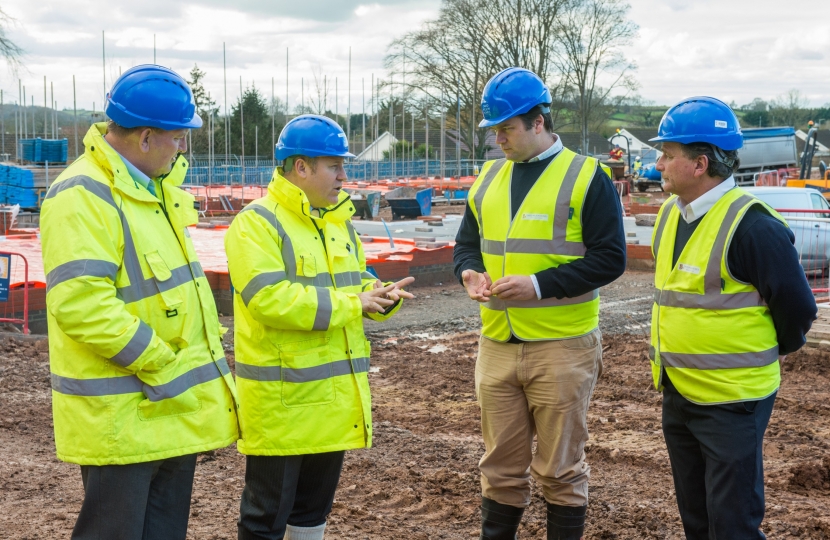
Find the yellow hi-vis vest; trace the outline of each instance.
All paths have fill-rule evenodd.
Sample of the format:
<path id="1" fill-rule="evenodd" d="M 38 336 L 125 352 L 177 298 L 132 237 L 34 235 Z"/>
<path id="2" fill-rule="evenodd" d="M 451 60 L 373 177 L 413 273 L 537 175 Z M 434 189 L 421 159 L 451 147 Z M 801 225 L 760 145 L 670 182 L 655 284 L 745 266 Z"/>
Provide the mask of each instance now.
<path id="1" fill-rule="evenodd" d="M 235 218 L 224 240 L 234 292 L 236 375 L 239 394 L 242 437 L 237 446 L 241 453 L 251 455 L 298 455 L 371 447 L 372 428 L 370 390 L 368 380 L 370 345 L 364 336 L 361 302 L 357 294 L 373 286 L 377 279 L 367 271 L 362 245 L 349 220 L 355 208 L 344 191 L 338 204 L 326 210 L 321 218 L 312 214 L 306 195 L 276 171 L 264 198 L 253 201 Z M 401 305 L 384 314 L 373 314 L 368 317 L 380 321 L 392 315 Z"/>
<path id="2" fill-rule="evenodd" d="M 729 191 L 705 214 L 672 268 L 672 263 L 678 220 L 682 219 L 673 196 L 661 208 L 653 236 L 652 249 L 656 264 L 650 355 L 654 384 L 662 391 L 661 368 L 665 369 L 674 386 L 688 400 L 702 404 L 717 404 L 761 399 L 770 395 L 778 389 L 780 382 L 777 335 L 768 307 L 756 288 L 733 277 L 727 265 L 727 254 L 732 237 L 745 213 L 751 206 L 764 203 L 738 187 Z M 769 213 L 786 224 L 782 217 L 767 207 Z"/>
<path id="3" fill-rule="evenodd" d="M 238 439 L 234 382 L 224 355 L 219 321 L 212 293 L 186 227 L 199 221 L 192 196 L 178 187 L 185 177 L 187 162 L 180 156 L 168 177 L 156 182 L 158 198 L 133 180 L 118 153 L 105 141 L 106 123 L 94 124 L 84 138 L 85 152 L 61 174 L 51 186 L 41 209 L 41 234 L 46 277 L 52 399 L 57 458 L 83 465 L 125 464 L 164 459 L 228 446 Z"/>
<path id="4" fill-rule="evenodd" d="M 515 216 L 511 217 L 511 182 L 513 163 L 503 159 L 487 162 L 470 191 L 468 200 L 479 227 L 484 265 L 493 282 L 507 275 L 529 275 L 585 257 L 585 248 L 582 237 L 582 212 L 587 190 L 598 166 L 597 160 L 563 149 L 551 162 L 529 191 Z M 599 294 L 596 290 L 576 298 L 549 299 L 522 301 L 504 301 L 494 297 L 481 305 L 482 335 L 492 340 L 506 342 L 513 335 L 525 341 L 565 339 L 588 334 L 598 326 Z"/>

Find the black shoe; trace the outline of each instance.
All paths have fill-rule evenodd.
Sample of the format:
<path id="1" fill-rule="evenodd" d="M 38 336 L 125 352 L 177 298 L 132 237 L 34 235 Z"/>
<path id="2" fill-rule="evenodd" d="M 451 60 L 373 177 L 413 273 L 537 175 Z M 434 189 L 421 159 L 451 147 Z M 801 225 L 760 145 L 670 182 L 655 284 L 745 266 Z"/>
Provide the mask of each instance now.
<path id="1" fill-rule="evenodd" d="M 583 536 L 587 506 L 577 507 L 569 507 L 547 503 L 547 540 L 580 540 Z"/>
<path id="2" fill-rule="evenodd" d="M 480 540 L 515 540 L 517 531 L 525 508 L 520 508 L 508 505 L 501 504 L 487 498 L 483 497 L 481 510 L 482 514 L 482 529 Z"/>

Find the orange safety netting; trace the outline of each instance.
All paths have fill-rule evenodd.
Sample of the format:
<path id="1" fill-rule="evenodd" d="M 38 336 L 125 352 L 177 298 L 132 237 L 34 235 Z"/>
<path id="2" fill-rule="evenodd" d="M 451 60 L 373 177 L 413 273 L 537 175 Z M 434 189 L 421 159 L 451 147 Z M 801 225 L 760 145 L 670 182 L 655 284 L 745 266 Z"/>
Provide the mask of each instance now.
<path id="1" fill-rule="evenodd" d="M 383 278 L 408 275 L 410 266 L 422 266 L 445 265 L 451 263 L 453 242 L 433 248 L 416 246 L 416 241 L 409 239 L 394 239 L 395 247 L 391 247 L 388 238 L 380 237 L 376 238 L 362 237 L 367 265 L 374 267 Z M 203 269 L 207 273 L 228 274 L 227 258 L 224 248 L 224 237 L 228 226 L 218 226 L 213 228 L 192 227 L 188 229 Z M 29 282 L 45 282 L 40 235 L 38 229 L 18 229 L 13 231 L 21 234 L 5 236 L 0 236 L 0 251 L 16 252 L 26 257 L 29 265 Z M 24 283 L 24 266 L 18 258 L 14 257 L 10 268 L 11 284 Z"/>

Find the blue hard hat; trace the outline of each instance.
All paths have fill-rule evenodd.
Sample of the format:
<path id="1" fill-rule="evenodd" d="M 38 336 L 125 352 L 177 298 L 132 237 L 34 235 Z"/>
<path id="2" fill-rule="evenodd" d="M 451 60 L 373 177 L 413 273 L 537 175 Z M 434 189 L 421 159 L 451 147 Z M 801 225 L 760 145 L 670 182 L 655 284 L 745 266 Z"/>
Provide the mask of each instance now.
<path id="1" fill-rule="evenodd" d="M 672 106 L 664 115 L 660 123 L 657 137 L 650 139 L 650 142 L 675 142 L 684 144 L 699 143 L 708 143 L 726 151 L 733 151 L 743 147 L 743 138 L 739 122 L 736 116 L 729 106 L 717 99 L 710 97 L 700 96 L 686 99 Z"/>
<path id="2" fill-rule="evenodd" d="M 548 105 L 553 101 L 549 90 L 543 81 L 534 73 L 526 69 L 515 67 L 511 67 L 500 72 L 491 78 L 486 85 L 482 94 L 481 107 L 484 118 L 478 125 L 483 128 L 496 125 L 510 118 L 530 111 L 534 106 L 542 104 Z"/>
<path id="3" fill-rule="evenodd" d="M 356 156 L 349 152 L 347 137 L 342 128 L 333 120 L 323 116 L 306 114 L 297 117 L 288 122 L 281 132 L 275 150 L 275 157 L 278 161 L 282 161 L 291 156 L 300 155 L 311 157 L 325 156 L 351 158 Z"/>
<path id="4" fill-rule="evenodd" d="M 172 70 L 158 65 L 146 64 L 130 68 L 117 79 L 107 96 L 105 114 L 119 126 L 130 128 L 147 126 L 169 131 L 188 128 L 198 128 L 202 126 L 202 120 L 196 112 L 196 105 L 191 89 L 185 80 Z"/>

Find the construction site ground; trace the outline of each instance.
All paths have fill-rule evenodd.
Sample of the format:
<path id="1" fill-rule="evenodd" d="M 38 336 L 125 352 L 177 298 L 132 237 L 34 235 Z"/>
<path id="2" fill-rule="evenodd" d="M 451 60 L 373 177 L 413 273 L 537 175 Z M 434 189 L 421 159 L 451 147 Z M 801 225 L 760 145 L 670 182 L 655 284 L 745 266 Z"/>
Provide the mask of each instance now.
<path id="1" fill-rule="evenodd" d="M 374 346 L 370 376 L 373 393 L 375 441 L 372 449 L 348 452 L 326 538 L 363 539 L 469 539 L 478 537 L 480 492 L 477 465 L 483 449 L 473 382 L 479 324 L 477 308 L 456 283 L 417 289 L 418 298 L 407 303 L 397 318 L 383 324 L 367 323 L 367 332 Z M 682 539 L 668 459 L 660 427 L 661 396 L 652 387 L 647 355 L 652 274 L 631 272 L 602 290 L 601 328 L 603 333 L 604 372 L 598 384 L 589 413 L 590 441 L 586 448 L 592 470 L 586 539 Z M 68 538 L 83 496 L 79 466 L 58 462 L 54 456 L 47 341 L 25 343 L 8 340 L 0 344 L 0 537 L 19 539 Z M 762 528 L 769 538 L 830 539 L 830 353 L 807 348 L 789 357 L 783 367 L 783 381 L 765 442 L 767 513 Z M 236 539 L 236 522 L 244 475 L 244 458 L 232 447 L 200 455 L 195 481 L 188 539 Z M 544 502 L 536 488 L 518 538 L 545 538 Z M 233 339 L 227 339 L 227 357 L 233 367 Z"/>

